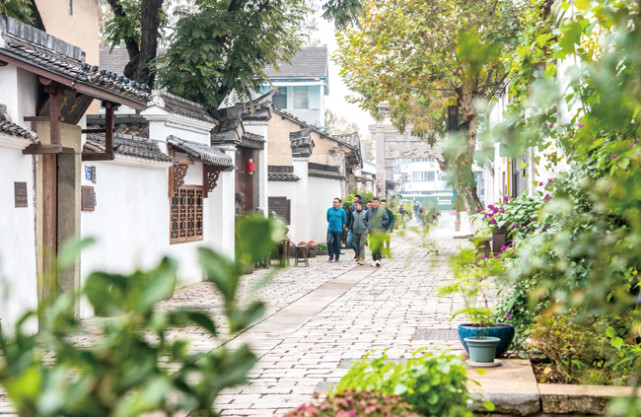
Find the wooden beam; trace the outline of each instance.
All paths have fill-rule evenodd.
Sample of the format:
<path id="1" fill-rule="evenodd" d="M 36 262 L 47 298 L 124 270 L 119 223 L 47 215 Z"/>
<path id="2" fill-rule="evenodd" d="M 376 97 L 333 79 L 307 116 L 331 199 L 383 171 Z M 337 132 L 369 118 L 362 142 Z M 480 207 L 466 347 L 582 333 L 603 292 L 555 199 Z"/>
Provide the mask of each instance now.
<path id="1" fill-rule="evenodd" d="M 49 95 L 50 138 L 51 144 L 61 144 L 61 140 L 60 109 L 60 100 L 63 90 L 59 88 L 53 87 L 45 87 L 45 90 Z"/>
<path id="2" fill-rule="evenodd" d="M 113 153 L 109 154 L 105 153 L 83 153 L 82 156 L 82 160 L 85 161 L 108 161 L 113 160 L 115 159 L 115 155 Z"/>
<path id="3" fill-rule="evenodd" d="M 62 152 L 62 144 L 32 144 L 23 149 L 22 153 L 26 155 L 49 154 L 57 154 Z"/>
<path id="4" fill-rule="evenodd" d="M 103 128 L 89 128 L 87 129 L 82 129 L 81 133 L 86 133 L 84 134 L 91 133 L 104 133 L 107 131 Z"/>
<path id="5" fill-rule="evenodd" d="M 180 159 L 178 160 L 178 164 L 183 165 L 194 165 L 194 161 L 191 159 L 188 158 L 184 159 Z"/>
<path id="6" fill-rule="evenodd" d="M 56 275 L 55 260 L 58 251 L 57 240 L 58 235 L 57 224 L 57 183 L 58 179 L 57 174 L 57 154 L 45 154 L 42 158 L 43 213 L 43 247 L 45 256 L 44 261 L 44 277 L 47 282 L 56 282 Z M 48 298 L 54 295 L 47 292 L 44 297 Z"/>
<path id="7" fill-rule="evenodd" d="M 102 102 L 106 110 L 105 125 L 105 129 L 99 129 L 100 132 L 105 132 L 105 151 L 102 153 L 82 153 L 82 161 L 109 161 L 115 159 L 113 148 L 114 132 L 115 123 L 114 120 L 114 109 L 118 105 L 110 102 Z"/>
<path id="8" fill-rule="evenodd" d="M 25 121 L 32 122 L 48 122 L 52 119 L 48 116 L 26 116 L 22 119 Z M 62 119 L 63 118 L 59 117 L 58 121 L 62 121 Z"/>

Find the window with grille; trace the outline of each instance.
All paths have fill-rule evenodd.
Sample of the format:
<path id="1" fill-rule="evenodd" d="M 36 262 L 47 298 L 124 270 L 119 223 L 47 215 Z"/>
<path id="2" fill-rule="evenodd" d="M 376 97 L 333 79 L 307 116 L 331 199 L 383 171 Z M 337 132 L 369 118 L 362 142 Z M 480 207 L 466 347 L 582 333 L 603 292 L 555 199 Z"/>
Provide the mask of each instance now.
<path id="1" fill-rule="evenodd" d="M 309 107 L 309 92 L 307 91 L 297 91 L 295 90 L 293 94 L 293 107 L 296 109 L 308 109 Z"/>
<path id="2" fill-rule="evenodd" d="M 202 240 L 203 238 L 203 191 L 202 187 L 191 186 L 189 187 L 182 187 L 177 189 L 174 196 L 171 200 L 170 223 L 170 243 L 179 243 Z"/>

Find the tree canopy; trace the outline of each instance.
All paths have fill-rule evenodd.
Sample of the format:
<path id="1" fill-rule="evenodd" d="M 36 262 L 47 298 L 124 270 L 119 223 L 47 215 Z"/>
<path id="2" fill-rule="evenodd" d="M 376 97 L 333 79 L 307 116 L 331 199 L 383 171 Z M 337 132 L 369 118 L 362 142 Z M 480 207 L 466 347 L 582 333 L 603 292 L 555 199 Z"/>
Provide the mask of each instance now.
<path id="1" fill-rule="evenodd" d="M 124 71 L 125 75 L 139 82 L 153 86 L 157 75 L 161 86 L 178 95 L 200 103 L 209 109 L 215 109 L 232 90 L 242 96 L 266 81 L 264 68 L 292 58 L 307 36 L 303 29 L 305 17 L 312 11 L 309 6 L 310 0 L 284 0 L 280 1 L 262 0 L 191 0 L 186 7 L 174 8 L 170 1 L 160 0 L 101 0 L 109 5 L 111 16 L 105 23 L 105 31 L 110 47 L 125 46 L 130 59 Z M 362 11 L 360 0 L 329 0 L 323 4 L 323 17 L 334 21 L 337 26 L 344 27 L 350 25 Z M 169 44 L 168 52 L 157 60 L 158 38 L 168 33 L 164 40 Z M 169 21 L 176 23 L 169 30 L 165 30 Z"/>
<path id="2" fill-rule="evenodd" d="M 335 59 L 342 67 L 341 76 L 355 94 L 352 99 L 374 115 L 380 103 L 388 102 L 393 124 L 402 131 L 410 124 L 413 134 L 420 136 L 432 143 L 445 137 L 446 128 L 445 115 L 446 105 L 457 105 L 460 110 L 460 142 L 448 148 L 442 166 L 455 169 L 453 186 L 468 208 L 476 211 L 481 205 L 476 193 L 472 168 L 477 134 L 478 102 L 491 99 L 497 89 L 504 85 L 510 71 L 510 55 L 518 44 L 522 11 L 531 3 L 506 0 L 437 0 L 426 2 L 411 0 L 392 0 L 384 2 L 368 0 L 358 25 L 352 26 L 338 36 L 340 49 Z"/>
<path id="3" fill-rule="evenodd" d="M 248 96 L 251 90 L 257 90 L 266 78 L 264 68 L 280 61 L 289 61 L 298 50 L 303 38 L 300 28 L 308 11 L 304 0 L 291 0 L 275 2 L 260 0 L 234 0 L 223 2 L 198 1 L 196 13 L 182 12 L 174 34 L 170 39 L 170 47 L 157 61 L 155 66 L 160 86 L 177 95 L 202 104 L 208 109 L 215 110 L 232 90 L 242 96 Z M 226 7 L 221 7 L 221 3 L 226 3 Z"/>

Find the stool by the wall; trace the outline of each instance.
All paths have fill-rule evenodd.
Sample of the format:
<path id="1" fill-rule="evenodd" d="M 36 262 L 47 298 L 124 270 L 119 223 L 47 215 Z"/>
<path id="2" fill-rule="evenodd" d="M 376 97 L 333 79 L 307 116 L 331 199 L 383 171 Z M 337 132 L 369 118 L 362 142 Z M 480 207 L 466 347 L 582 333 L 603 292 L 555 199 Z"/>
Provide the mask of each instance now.
<path id="1" fill-rule="evenodd" d="M 308 250 L 307 245 L 297 245 L 295 249 L 295 261 L 294 266 L 299 266 L 299 262 L 305 266 L 309 266 L 309 263 L 307 253 Z"/>

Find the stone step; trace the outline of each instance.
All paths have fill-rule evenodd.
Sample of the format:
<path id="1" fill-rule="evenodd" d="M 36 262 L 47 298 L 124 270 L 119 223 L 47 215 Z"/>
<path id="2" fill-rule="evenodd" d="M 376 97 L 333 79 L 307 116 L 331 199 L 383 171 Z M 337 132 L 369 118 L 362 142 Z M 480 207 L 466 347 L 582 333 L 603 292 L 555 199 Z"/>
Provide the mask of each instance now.
<path id="1" fill-rule="evenodd" d="M 536 379 L 529 360 L 517 359 L 501 359 L 501 366 L 490 368 L 484 368 L 487 372 L 480 375 L 475 368 L 468 369 L 468 376 L 471 380 L 468 384 L 468 388 L 474 400 L 473 411 L 484 412 L 483 402 L 489 400 L 496 406 L 494 413 L 522 416 L 535 415 L 541 410 L 541 399 Z"/>

